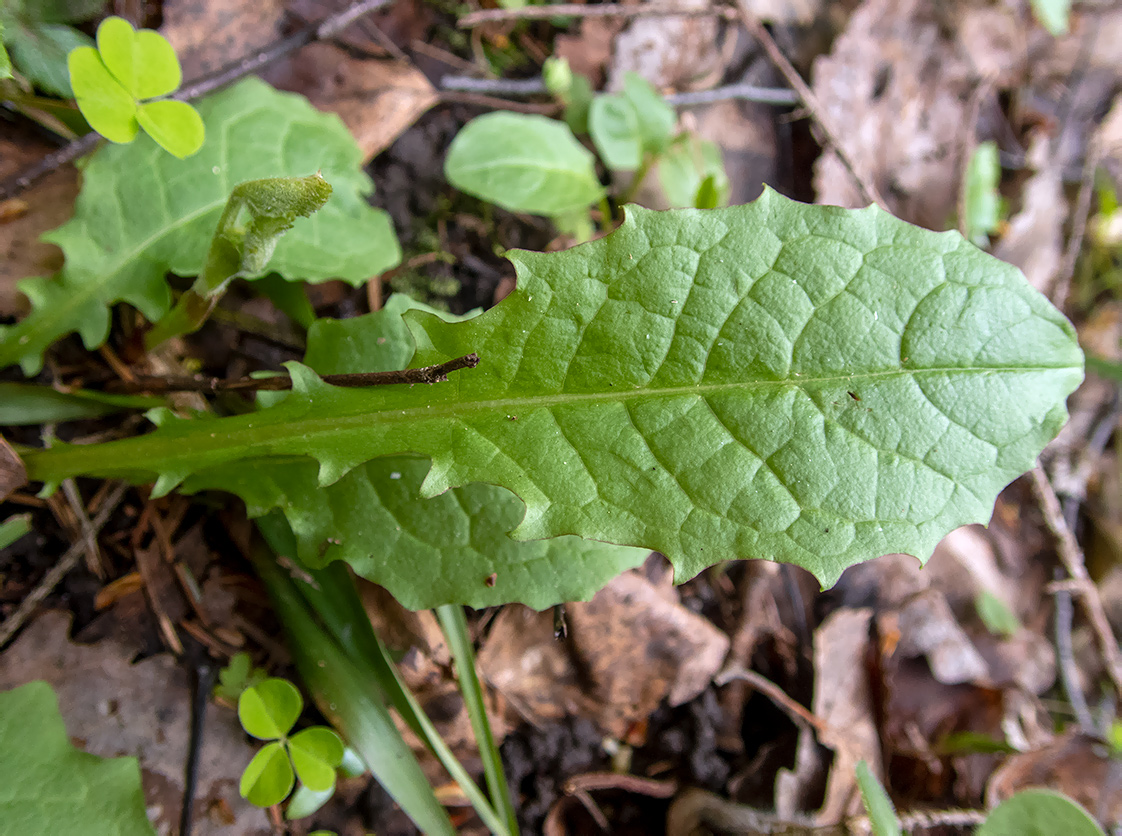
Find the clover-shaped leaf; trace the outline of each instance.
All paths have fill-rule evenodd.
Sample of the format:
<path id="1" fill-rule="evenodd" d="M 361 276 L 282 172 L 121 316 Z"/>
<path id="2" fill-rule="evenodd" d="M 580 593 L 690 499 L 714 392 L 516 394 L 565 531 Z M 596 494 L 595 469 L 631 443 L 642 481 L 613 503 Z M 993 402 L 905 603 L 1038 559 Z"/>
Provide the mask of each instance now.
<path id="1" fill-rule="evenodd" d="M 168 100 L 142 101 L 169 94 L 178 88 L 183 76 L 173 48 L 163 36 L 152 30 L 135 30 L 128 21 L 118 17 L 108 17 L 100 24 L 97 33 L 97 48 L 81 47 L 72 51 L 68 57 L 71 85 L 80 110 L 92 128 L 113 142 L 130 143 L 142 128 L 162 147 L 181 159 L 191 155 L 201 147 L 205 133 L 201 117 L 188 103 Z"/>
<path id="2" fill-rule="evenodd" d="M 307 728 L 296 734 L 288 741 L 290 754 L 295 770 L 303 785 L 316 792 L 323 792 L 334 786 L 336 776 L 335 769 L 343 761 L 344 747 L 340 738 L 334 731 L 322 726 Z"/>
<path id="3" fill-rule="evenodd" d="M 270 678 L 244 691 L 238 701 L 238 714 L 240 722 L 249 734 L 262 740 L 276 740 L 285 738 L 298 718 L 303 708 L 303 700 L 297 688 L 287 680 L 279 678 Z"/>
<path id="4" fill-rule="evenodd" d="M 260 807 L 270 807 L 283 801 L 291 791 L 295 783 L 293 768 L 283 744 L 275 740 L 263 747 L 254 757 L 246 768 L 241 778 L 239 789 L 241 795 L 253 804 Z"/>

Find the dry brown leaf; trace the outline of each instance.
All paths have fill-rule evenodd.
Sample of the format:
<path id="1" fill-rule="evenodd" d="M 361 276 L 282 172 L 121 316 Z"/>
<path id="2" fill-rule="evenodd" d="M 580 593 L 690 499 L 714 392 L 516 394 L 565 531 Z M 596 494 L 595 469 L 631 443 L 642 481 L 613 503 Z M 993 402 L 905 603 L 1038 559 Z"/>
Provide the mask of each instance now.
<path id="1" fill-rule="evenodd" d="M 665 697 L 674 706 L 688 701 L 702 692 L 719 669 L 729 646 L 728 638 L 709 622 L 681 605 L 671 584 L 654 584 L 638 572 L 627 572 L 615 579 L 589 602 L 567 605 L 569 636 L 565 642 L 554 638 L 552 616 L 515 605 L 501 611 L 478 657 L 482 674 L 522 715 L 535 720 L 555 720 L 570 714 L 584 714 L 617 739 L 625 737 L 631 725 L 647 717 Z"/>
<path id="2" fill-rule="evenodd" d="M 717 17 L 689 17 L 654 16 L 637 18 L 616 36 L 608 83 L 609 89 L 622 89 L 625 72 L 634 71 L 658 88 L 688 89 L 702 79 L 718 76 L 724 67 L 724 50 L 718 48 L 719 23 Z M 710 0 L 690 0 L 682 5 L 705 8 Z"/>
<path id="3" fill-rule="evenodd" d="M 86 751 L 104 757 L 127 755 L 139 757 L 148 810 L 160 832 L 171 832 L 177 827 L 182 797 L 193 691 L 184 670 L 170 655 L 160 654 L 131 665 L 134 648 L 109 638 L 92 645 L 79 645 L 69 641 L 70 615 L 48 611 L 27 628 L 5 652 L 0 670 L 0 689 L 10 689 L 34 680 L 45 680 L 55 688 L 69 735 Z M 233 711 L 217 706 L 209 707 L 199 767 L 193 832 L 202 836 L 266 836 L 271 832 L 264 813 L 239 797 L 237 788 L 241 772 L 255 753 L 255 747 L 248 743 Z M 213 813 L 226 810 L 235 819 L 229 824 Z"/>
<path id="4" fill-rule="evenodd" d="M 1099 820 L 1116 824 L 1122 820 L 1122 763 L 1111 757 L 1108 747 L 1100 741 L 1077 732 L 1069 732 L 1041 749 L 1012 755 L 993 773 L 986 789 L 986 806 L 994 806 L 1018 791 L 1030 787 L 1044 787 L 1061 792 L 1077 801 Z"/>
<path id="5" fill-rule="evenodd" d="M 0 223 L 0 316 L 22 316 L 28 312 L 27 299 L 17 290 L 16 283 L 26 277 L 48 276 L 60 269 L 63 263 L 62 250 L 56 246 L 39 240 L 42 234 L 59 226 L 71 217 L 79 183 L 78 174 L 73 167 L 68 166 L 49 175 L 21 195 L 18 205 Z M 0 180 L 14 175 L 36 161 L 50 149 L 34 143 L 18 143 L 8 138 L 0 138 Z"/>
<path id="6" fill-rule="evenodd" d="M 888 202 L 888 209 L 901 218 L 933 229 L 944 229 L 956 208 L 963 141 L 972 126 L 966 124 L 970 95 L 977 81 L 977 72 L 945 30 L 932 4 L 921 0 L 867 0 L 852 15 L 846 29 L 836 41 L 832 53 L 815 61 L 812 87 L 834 131 L 860 175 L 868 179 Z M 815 165 L 814 185 L 819 203 L 856 207 L 864 204 L 861 193 L 834 152 L 826 151 Z"/>
<path id="7" fill-rule="evenodd" d="M 364 163 L 394 142 L 401 133 L 438 101 L 437 93 L 424 75 L 410 64 L 400 61 L 351 58 L 343 49 L 320 41 L 303 48 L 290 59 L 268 70 L 263 77 L 278 88 L 302 93 L 320 110 L 337 113 L 351 132 L 362 151 Z"/>
<path id="8" fill-rule="evenodd" d="M 162 7 L 163 24 L 160 31 L 171 43 L 179 57 L 185 79 L 191 80 L 216 70 L 243 57 L 255 53 L 281 36 L 286 4 L 285 0 L 163 0 Z"/>

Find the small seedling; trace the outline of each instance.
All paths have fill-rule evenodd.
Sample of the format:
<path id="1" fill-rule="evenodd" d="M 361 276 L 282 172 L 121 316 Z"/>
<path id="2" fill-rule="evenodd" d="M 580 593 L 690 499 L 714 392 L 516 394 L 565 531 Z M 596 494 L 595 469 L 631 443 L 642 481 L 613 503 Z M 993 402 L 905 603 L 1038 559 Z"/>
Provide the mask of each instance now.
<path id="1" fill-rule="evenodd" d="M 240 794 L 256 806 L 268 807 L 282 802 L 294 788 L 296 778 L 312 793 L 322 794 L 334 788 L 337 767 L 344 761 L 344 746 L 338 734 L 323 726 L 314 726 L 288 736 L 303 709 L 303 699 L 294 685 L 285 679 L 270 678 L 244 691 L 238 701 L 238 715 L 244 729 L 255 738 L 269 741 L 254 757 L 243 773 L 240 784 Z"/>
<path id="2" fill-rule="evenodd" d="M 219 683 L 215 686 L 214 693 L 215 697 L 225 700 L 236 706 L 244 691 L 258 685 L 269 677 L 264 669 L 253 666 L 250 654 L 246 652 L 240 652 L 233 655 L 226 667 L 219 671 Z"/>
<path id="3" fill-rule="evenodd" d="M 81 47 L 69 52 L 68 63 L 71 83 L 79 109 L 92 128 L 110 141 L 125 144 L 132 142 L 142 128 L 163 148 L 180 159 L 193 155 L 203 144 L 205 132 L 203 122 L 197 111 L 185 102 L 160 98 L 175 92 L 182 80 L 181 68 L 172 46 L 163 36 L 152 30 L 135 30 L 124 18 L 108 17 L 100 24 L 97 31 L 97 47 Z"/>

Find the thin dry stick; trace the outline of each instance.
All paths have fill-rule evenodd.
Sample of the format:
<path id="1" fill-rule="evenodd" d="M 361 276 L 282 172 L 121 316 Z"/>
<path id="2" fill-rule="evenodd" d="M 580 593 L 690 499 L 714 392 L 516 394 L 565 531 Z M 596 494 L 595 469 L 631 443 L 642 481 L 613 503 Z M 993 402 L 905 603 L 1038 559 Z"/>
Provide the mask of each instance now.
<path id="1" fill-rule="evenodd" d="M 1068 298 L 1074 277 L 1075 268 L 1083 245 L 1094 187 L 1095 172 L 1102 158 L 1102 146 L 1097 134 L 1091 140 L 1086 151 L 1079 192 L 1077 198 L 1072 221 L 1072 228 L 1053 290 L 1051 295 L 1053 303 L 1058 309 L 1063 310 Z"/>
<path id="2" fill-rule="evenodd" d="M 1082 552 L 1064 517 L 1060 502 L 1047 476 L 1038 465 L 1032 472 L 1033 482 L 1043 513 L 1046 524 L 1056 539 L 1059 557 L 1071 578 L 1078 583 L 1077 592 L 1098 640 L 1106 669 L 1119 694 L 1122 695 L 1122 655 L 1105 613 L 1097 588 L 1089 577 Z"/>
<path id="3" fill-rule="evenodd" d="M 706 17 L 719 16 L 731 19 L 734 15 L 732 10 L 714 7 L 700 8 L 696 5 L 688 6 L 669 3 L 643 3 L 636 5 L 621 5 L 610 3 L 599 5 L 571 4 L 558 4 L 542 6 L 527 6 L 520 8 L 500 8 L 483 10 L 470 13 L 460 18 L 457 25 L 461 28 L 469 28 L 485 23 L 498 21 L 551 19 L 557 17 L 604 17 L 627 18 L 664 16 L 687 17 Z"/>
<path id="4" fill-rule="evenodd" d="M 389 4 L 393 0 L 358 0 L 342 11 L 304 29 L 217 71 L 186 85 L 169 98 L 182 101 L 192 101 L 255 72 L 314 41 L 332 38 L 358 17 Z M 8 199 L 22 192 L 48 173 L 94 150 L 101 138 L 97 133 L 92 132 L 43 157 L 37 163 L 0 185 L 0 200 Z"/>
<path id="5" fill-rule="evenodd" d="M 77 542 L 70 547 L 55 565 L 23 601 L 17 609 L 0 627 L 0 648 L 4 647 L 13 636 L 34 612 L 41 602 L 76 565 L 85 551 L 85 542 Z M 129 486 L 121 483 L 108 496 L 92 522 L 92 527 L 95 532 L 100 532 L 123 498 Z"/>
<path id="6" fill-rule="evenodd" d="M 824 110 L 816 96 L 784 54 L 755 14 L 748 8 L 743 0 L 738 0 L 736 7 L 743 24 L 764 49 L 773 64 L 785 78 L 822 131 L 827 141 L 859 188 L 865 201 L 886 208 L 886 204 L 872 183 L 859 174 L 838 138 Z"/>
<path id="7" fill-rule="evenodd" d="M 133 381 L 114 381 L 110 388 L 113 392 L 136 393 L 144 392 L 155 393 L 182 391 L 210 393 L 241 391 L 284 391 L 292 389 L 292 380 L 287 374 L 264 378 L 241 378 L 229 380 L 218 378 L 170 377 L 138 377 Z M 478 366 L 479 356 L 473 353 L 432 366 L 396 371 L 323 375 L 321 379 L 330 385 L 353 388 L 380 385 L 405 384 L 433 384 L 447 381 L 449 373 Z"/>
<path id="8" fill-rule="evenodd" d="M 737 666 L 720 673 L 713 682 L 718 685 L 723 685 L 735 680 L 742 680 L 747 682 L 770 699 L 773 703 L 787 714 L 795 724 L 801 727 L 807 725 L 819 731 L 832 731 L 828 724 L 789 696 L 777 685 L 758 673 Z"/>
<path id="9" fill-rule="evenodd" d="M 97 536 L 86 510 L 74 479 L 64 479 L 61 486 L 65 497 L 77 521 L 81 536 L 86 552 L 86 565 L 90 572 L 103 581 L 106 577 L 106 571 L 102 565 L 100 551 L 97 544 Z"/>

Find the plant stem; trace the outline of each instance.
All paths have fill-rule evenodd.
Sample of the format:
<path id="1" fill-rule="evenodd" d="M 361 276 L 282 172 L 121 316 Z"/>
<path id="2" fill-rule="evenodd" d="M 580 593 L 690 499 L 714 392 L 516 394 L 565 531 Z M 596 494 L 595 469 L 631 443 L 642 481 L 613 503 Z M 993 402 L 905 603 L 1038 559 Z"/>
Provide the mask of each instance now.
<path id="1" fill-rule="evenodd" d="M 654 155 L 646 154 L 643 159 L 639 168 L 635 173 L 631 181 L 625 190 L 617 200 L 617 205 L 621 205 L 631 202 L 642 183 L 651 169 L 656 159 Z"/>
<path id="2" fill-rule="evenodd" d="M 426 744 L 462 790 L 485 825 L 497 836 L 516 836 L 516 832 L 510 831 L 467 771 L 453 754 L 402 679 L 387 650 L 372 628 L 349 572 L 342 563 L 333 563 L 322 569 L 309 571 L 315 585 L 298 580 L 293 581 L 312 611 L 319 617 L 338 643 L 390 701 L 401 717 Z M 295 543 L 290 529 L 280 515 L 269 515 L 258 520 L 258 525 L 275 553 L 295 554 Z"/>
<path id="3" fill-rule="evenodd" d="M 505 816 L 511 833 L 518 833 L 517 817 L 514 810 L 501 759 L 486 712 L 482 687 L 477 673 L 471 639 L 462 607 L 457 605 L 442 605 L 436 611 L 455 661 L 461 690 L 477 742 L 484 769 L 485 777 L 492 801 Z"/>

